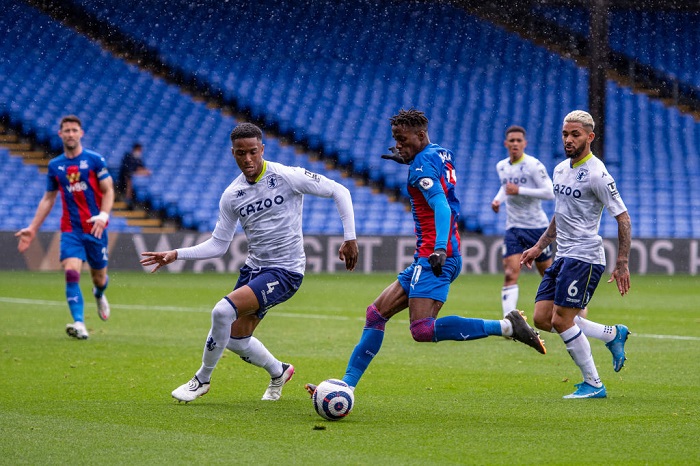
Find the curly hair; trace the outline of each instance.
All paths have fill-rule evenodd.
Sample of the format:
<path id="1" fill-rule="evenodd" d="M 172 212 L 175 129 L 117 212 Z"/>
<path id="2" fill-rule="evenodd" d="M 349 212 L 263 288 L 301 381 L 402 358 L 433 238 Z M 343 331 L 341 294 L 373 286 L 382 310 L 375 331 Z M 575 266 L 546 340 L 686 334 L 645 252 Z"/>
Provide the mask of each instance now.
<path id="1" fill-rule="evenodd" d="M 262 141 L 263 134 L 261 128 L 251 123 L 245 122 L 236 126 L 232 131 L 230 135 L 231 142 L 234 143 L 236 139 L 254 138 L 259 139 L 257 140 Z"/>
<path id="2" fill-rule="evenodd" d="M 391 116 L 390 121 L 392 126 L 404 126 L 417 129 L 427 130 L 428 126 L 428 118 L 426 117 L 424 112 L 412 108 L 408 110 L 400 109 L 397 115 Z"/>

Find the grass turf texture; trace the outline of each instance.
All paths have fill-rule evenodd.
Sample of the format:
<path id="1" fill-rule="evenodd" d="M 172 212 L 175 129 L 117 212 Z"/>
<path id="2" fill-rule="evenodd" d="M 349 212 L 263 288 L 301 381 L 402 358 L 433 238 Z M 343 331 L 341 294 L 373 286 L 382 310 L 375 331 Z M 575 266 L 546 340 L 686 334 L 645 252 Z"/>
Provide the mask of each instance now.
<path id="1" fill-rule="evenodd" d="M 296 297 L 272 310 L 255 333 L 279 359 L 293 363 L 298 371 L 278 402 L 260 401 L 269 380 L 267 374 L 227 352 L 215 370 L 210 393 L 190 404 L 178 404 L 169 396 L 172 390 L 189 379 L 200 364 L 202 348 L 210 322 L 209 309 L 234 285 L 235 275 L 178 275 L 113 272 L 108 292 L 113 316 L 106 324 L 97 318 L 87 273 L 82 278 L 90 340 L 76 342 L 63 332 L 69 317 L 60 273 L 0 272 L 0 366 L 5 382 L 0 401 L 0 464 L 202 464 L 211 463 L 422 464 L 618 464 L 635 463 L 678 464 L 698 462 L 700 427 L 700 319 L 697 277 L 633 276 L 631 295 L 620 299 L 613 284 L 601 283 L 591 305 L 590 318 L 602 323 L 626 323 L 634 334 L 629 338 L 627 366 L 619 373 L 613 373 L 610 354 L 601 341 L 591 341 L 593 353 L 609 397 L 603 400 L 562 400 L 582 378 L 557 335 L 545 335 L 549 353 L 544 357 L 528 347 L 499 337 L 463 343 L 420 344 L 411 340 L 406 312 L 388 323 L 383 347 L 356 391 L 356 407 L 349 417 L 339 422 L 324 421 L 315 412 L 302 384 L 343 375 L 348 356 L 360 336 L 366 306 L 395 277 L 391 275 L 308 275 Z M 501 276 L 463 276 L 455 283 L 441 315 L 499 318 Z M 532 274 L 521 275 L 520 304 L 530 318 L 538 278 Z"/>

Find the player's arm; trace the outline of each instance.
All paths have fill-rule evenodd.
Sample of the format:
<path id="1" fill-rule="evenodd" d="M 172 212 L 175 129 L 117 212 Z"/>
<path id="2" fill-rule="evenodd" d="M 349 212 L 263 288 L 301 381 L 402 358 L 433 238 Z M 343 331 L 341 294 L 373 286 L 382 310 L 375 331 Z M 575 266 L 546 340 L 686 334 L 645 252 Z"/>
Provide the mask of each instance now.
<path id="1" fill-rule="evenodd" d="M 29 226 L 22 229 L 15 234 L 15 237 L 19 238 L 18 251 L 21 253 L 25 252 L 35 237 L 37 232 L 51 211 L 57 198 L 58 190 L 51 190 L 45 192 L 37 207 L 34 217 Z"/>
<path id="2" fill-rule="evenodd" d="M 616 281 L 619 293 L 623 296 L 630 290 L 629 257 L 631 246 L 631 219 L 627 211 L 615 216 L 618 224 L 618 251 L 615 269 L 614 269 L 608 282 Z"/>
<path id="3" fill-rule="evenodd" d="M 354 212 L 350 191 L 343 185 L 322 175 L 299 168 L 290 168 L 288 174 L 288 180 L 293 189 L 299 193 L 315 195 L 321 197 L 332 197 L 336 205 L 344 229 L 344 240 L 338 252 L 339 259 L 345 261 L 346 269 L 351 271 L 355 268 L 359 254 L 359 250 L 356 239 Z"/>
<path id="4" fill-rule="evenodd" d="M 536 198 L 544 200 L 553 200 L 554 198 L 553 183 L 541 162 L 537 167 L 537 172 L 531 178 L 535 184 L 534 188 L 520 186 L 518 189 L 517 194 Z"/>
<path id="5" fill-rule="evenodd" d="M 113 179 L 109 176 L 99 180 L 99 188 L 102 194 L 102 199 L 99 214 L 92 217 L 86 221 L 93 224 L 91 231 L 91 234 L 97 238 L 101 238 L 103 233 L 106 228 L 114 202 L 115 194 L 114 196 Z"/>
<path id="6" fill-rule="evenodd" d="M 437 276 L 442 275 L 442 266 L 445 264 L 447 243 L 451 225 L 452 213 L 445 194 L 439 181 L 431 180 L 431 185 L 426 189 L 428 178 L 424 178 L 419 181 L 422 193 L 434 213 L 434 217 L 436 236 L 434 248 L 434 252 L 430 255 L 429 260 L 433 273 Z"/>
<path id="7" fill-rule="evenodd" d="M 506 195 L 505 190 L 503 185 L 502 184 L 496 195 L 493 199 L 491 205 L 492 210 L 497 213 L 498 213 L 500 209 L 500 205 L 506 200 Z"/>
<path id="8" fill-rule="evenodd" d="M 238 218 L 233 211 L 227 199 L 228 190 L 221 198 L 219 206 L 219 217 L 216 225 L 211 237 L 203 242 L 194 246 L 166 251 L 155 252 L 151 251 L 142 252 L 143 259 L 140 260 L 141 265 L 145 267 L 155 265 L 151 272 L 152 274 L 162 267 L 171 263 L 178 259 L 183 260 L 191 260 L 217 258 L 223 256 L 229 248 L 235 232 L 238 221 Z"/>
<path id="9" fill-rule="evenodd" d="M 521 256 L 520 262 L 521 268 L 523 264 L 530 269 L 532 268 L 532 264 L 535 259 L 540 256 L 545 249 L 556 240 L 556 216 L 554 215 L 548 227 L 534 246 L 524 251 Z"/>

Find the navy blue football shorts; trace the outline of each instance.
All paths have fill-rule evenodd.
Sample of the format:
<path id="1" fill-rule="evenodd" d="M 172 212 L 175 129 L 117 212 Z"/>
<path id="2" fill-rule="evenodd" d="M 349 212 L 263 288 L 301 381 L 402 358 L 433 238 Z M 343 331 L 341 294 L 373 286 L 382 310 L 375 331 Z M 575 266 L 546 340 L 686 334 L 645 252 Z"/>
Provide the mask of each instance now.
<path id="1" fill-rule="evenodd" d="M 503 251 L 503 258 L 518 254 L 522 254 L 525 250 L 534 246 L 542 235 L 546 230 L 546 228 L 531 229 L 515 228 L 511 228 L 506 230 L 504 238 Z M 535 260 L 537 262 L 543 262 L 552 258 L 552 249 L 550 244 Z"/>
<path id="2" fill-rule="evenodd" d="M 99 239 L 89 233 L 77 232 L 65 232 L 61 233 L 60 246 L 60 261 L 70 258 L 77 258 L 85 262 L 86 260 L 92 269 L 99 270 L 108 266 L 108 236 L 106 231 L 103 231 L 101 239 Z"/>
<path id="3" fill-rule="evenodd" d="M 447 299 L 450 285 L 460 274 L 462 267 L 462 260 L 461 256 L 447 258 L 442 273 L 439 277 L 435 276 L 429 263 L 428 258 L 418 258 L 408 267 L 396 277 L 409 298 L 428 298 L 444 303 Z"/>
<path id="4" fill-rule="evenodd" d="M 254 269 L 245 264 L 240 270 L 240 274 L 234 290 L 246 285 L 252 289 L 258 300 L 259 308 L 256 314 L 258 318 L 262 319 L 270 308 L 291 298 L 299 288 L 303 279 L 303 274 L 288 271 L 285 269 L 271 267 Z"/>
<path id="5" fill-rule="evenodd" d="M 605 269 L 603 265 L 593 264 L 576 259 L 563 257 L 556 259 L 551 266 L 546 269 L 538 289 L 535 302 L 546 300 L 553 300 L 556 305 L 564 307 L 584 309 L 590 301 Z"/>

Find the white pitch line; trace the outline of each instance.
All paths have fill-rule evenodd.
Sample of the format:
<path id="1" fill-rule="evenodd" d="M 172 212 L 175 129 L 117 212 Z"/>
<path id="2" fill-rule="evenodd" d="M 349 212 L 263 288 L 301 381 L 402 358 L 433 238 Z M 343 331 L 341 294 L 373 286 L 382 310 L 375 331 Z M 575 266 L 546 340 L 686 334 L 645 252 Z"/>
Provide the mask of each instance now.
<path id="1" fill-rule="evenodd" d="M 210 312 L 209 308 L 200 308 L 169 306 L 148 305 L 111 304 L 111 308 L 115 309 L 134 310 L 142 310 L 146 311 L 153 310 L 172 312 Z M 272 315 L 281 317 L 294 318 L 348 321 L 365 321 L 360 317 L 354 318 L 343 316 L 283 312 L 273 311 Z M 4 297 L 0 297 L 0 303 L 22 304 L 42 306 L 56 306 L 61 307 L 66 306 L 66 301 L 56 301 L 32 299 Z M 668 335 L 650 334 L 632 333 L 632 337 L 637 337 L 657 339 L 693 341 L 700 341 L 700 337 L 677 335 Z"/>

